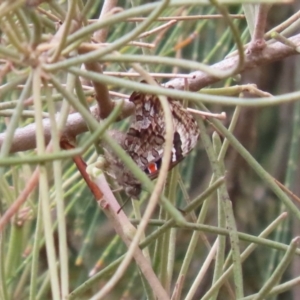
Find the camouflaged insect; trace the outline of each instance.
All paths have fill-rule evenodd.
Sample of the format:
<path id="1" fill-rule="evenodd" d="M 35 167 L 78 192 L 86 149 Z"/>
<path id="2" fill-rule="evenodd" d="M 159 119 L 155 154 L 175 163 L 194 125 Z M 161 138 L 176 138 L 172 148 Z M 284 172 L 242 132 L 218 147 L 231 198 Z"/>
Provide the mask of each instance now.
<path id="1" fill-rule="evenodd" d="M 128 130 L 125 134 L 118 136 L 118 141 L 123 148 L 142 170 L 148 175 L 150 179 L 155 179 L 158 175 L 162 160 L 165 141 L 166 126 L 165 123 L 164 113 L 157 95 L 146 94 L 139 92 L 133 92 L 129 100 L 135 104 L 135 116 Z M 169 97 L 167 97 L 173 118 L 173 128 L 174 132 L 173 143 L 172 156 L 169 169 L 171 169 L 183 159 L 196 145 L 200 134 L 198 126 L 191 113 L 184 109 L 181 103 Z M 110 165 L 109 169 L 114 175 L 119 185 L 123 187 L 126 193 L 133 198 L 137 198 L 141 191 L 141 183 L 134 177 L 130 171 L 126 169 L 121 161 L 117 158 L 107 148 L 105 156 Z"/>

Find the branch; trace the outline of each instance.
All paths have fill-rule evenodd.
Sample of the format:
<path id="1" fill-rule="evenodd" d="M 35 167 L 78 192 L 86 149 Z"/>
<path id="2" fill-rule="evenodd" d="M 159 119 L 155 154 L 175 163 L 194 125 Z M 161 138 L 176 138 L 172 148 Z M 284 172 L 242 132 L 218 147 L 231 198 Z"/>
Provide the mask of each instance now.
<path id="1" fill-rule="evenodd" d="M 271 5 L 267 4 L 260 4 L 258 8 L 257 14 L 255 22 L 255 26 L 254 31 L 251 42 L 248 48 L 248 51 L 253 52 L 258 52 L 262 50 L 265 47 L 266 43 L 264 38 L 267 21 L 267 16 L 269 11 L 271 7 Z"/>
<path id="2" fill-rule="evenodd" d="M 152 289 L 153 292 L 157 299 L 169 299 L 168 295 L 154 272 L 150 263 L 144 255 L 137 242 L 136 247 L 132 247 L 133 239 L 135 239 L 138 234 L 136 228 L 131 223 L 123 211 L 118 212 L 120 207 L 111 190 L 103 174 L 102 174 L 93 179 L 94 181 L 99 188 L 103 191 L 104 199 L 98 201 L 104 212 L 110 221 L 118 235 L 126 245 L 128 247 L 128 251 L 121 264 L 111 278 L 92 299 L 102 299 L 100 295 L 103 297 L 113 289 L 118 281 L 124 274 L 130 262 L 132 257 L 133 257 L 141 272 Z M 129 251 L 130 258 L 126 259 L 128 255 Z"/>
<path id="3" fill-rule="evenodd" d="M 242 72 L 274 62 L 288 57 L 297 54 L 296 50 L 279 42 L 275 42 L 275 43 L 268 45 L 259 53 L 250 53 L 245 56 L 245 62 L 241 72 Z M 35 148 L 35 122 L 25 127 L 16 130 L 11 149 L 11 153 L 20 151 L 24 151 Z M 188 79 L 188 86 L 190 91 L 197 91 L 207 86 L 220 81 L 220 79 L 212 76 L 200 71 L 190 73 L 193 77 L 192 79 Z M 67 135 L 76 136 L 88 130 L 83 119 L 79 113 L 75 113 L 70 115 L 64 130 L 63 135 Z M 236 55 L 225 59 L 211 66 L 216 70 L 225 71 L 234 67 L 239 59 Z M 183 90 L 185 85 L 185 79 L 177 78 L 166 83 L 166 86 L 172 86 L 176 89 Z M 128 116 L 133 113 L 134 109 L 130 102 L 125 102 L 123 113 L 120 119 Z M 45 139 L 48 143 L 50 139 L 50 121 L 46 118 L 43 122 L 44 125 Z M 289 40 L 296 45 L 300 46 L 300 33 L 290 38 Z M 94 117 L 99 120 L 98 107 L 92 107 L 91 112 Z M 5 132 L 0 135 L 0 148 L 5 137 Z"/>
<path id="4" fill-rule="evenodd" d="M 242 73 L 251 69 L 272 63 L 294 55 L 299 54 L 294 48 L 285 45 L 279 42 L 274 43 L 266 46 L 261 52 L 257 53 L 248 53 L 245 57 L 245 61 L 243 66 L 239 73 Z M 189 74 L 193 76 L 193 79 L 187 79 L 188 83 L 189 91 L 198 91 L 203 88 L 210 85 L 220 81 L 220 79 L 216 77 L 212 76 L 201 71 L 196 71 Z M 237 64 L 238 58 L 237 56 L 229 56 L 221 61 L 211 66 L 211 68 L 221 71 L 226 71 L 232 68 Z M 185 85 L 185 79 L 177 78 L 170 81 L 165 84 L 167 87 L 172 85 L 175 89 L 184 90 Z M 300 33 L 288 39 L 294 44 L 300 46 Z"/>
<path id="5" fill-rule="evenodd" d="M 99 112 L 100 116 L 99 114 L 100 119 L 104 119 L 110 114 L 114 107 L 114 105 L 113 101 L 111 101 L 108 90 L 106 85 L 100 82 L 98 82 L 92 81 L 93 86 L 95 91 L 95 98 L 98 104 Z M 84 64 L 86 70 L 95 72 L 103 74 L 101 65 L 97 62 L 88 62 Z"/>
<path id="6" fill-rule="evenodd" d="M 104 19 L 105 17 L 109 17 L 110 14 L 117 5 L 118 0 L 105 0 L 103 4 L 101 12 L 98 20 L 100 21 Z M 109 27 L 106 27 L 102 29 L 97 31 L 93 34 L 93 37 L 97 43 L 103 43 L 107 40 L 106 39 L 109 29 Z"/>
<path id="7" fill-rule="evenodd" d="M 33 149 L 36 147 L 36 125 L 37 124 L 33 123 L 22 128 L 16 129 L 10 151 L 11 153 Z M 65 137 L 74 137 L 89 130 L 87 129 L 86 123 L 82 117 L 79 113 L 73 113 L 68 117 L 67 122 L 61 136 L 62 140 Z M 134 111 L 134 107 L 132 103 L 128 101 L 124 101 L 122 113 L 119 120 L 127 117 L 131 115 Z M 43 125 L 45 138 L 45 142 L 49 143 L 51 136 L 51 126 L 50 119 L 43 119 Z M 92 115 L 95 119 L 99 121 L 99 115 L 98 106 L 93 106 L 90 110 Z M 5 133 L 0 133 L 0 149 L 5 138 Z"/>
<path id="8" fill-rule="evenodd" d="M 107 117 L 113 109 L 114 105 L 109 96 L 109 93 L 106 85 L 100 82 L 96 82 L 92 81 L 93 86 L 95 90 L 95 97 L 99 108 L 100 118 L 103 119 Z M 99 21 L 109 16 L 110 10 L 111 12 L 118 2 L 115 0 L 105 0 L 99 17 Z M 93 39 L 98 43 L 105 43 L 109 28 L 107 27 L 97 31 L 93 34 Z M 87 70 L 97 72 L 103 74 L 101 65 L 97 62 L 86 62 L 84 65 Z M 82 49 L 78 54 L 86 53 Z"/>

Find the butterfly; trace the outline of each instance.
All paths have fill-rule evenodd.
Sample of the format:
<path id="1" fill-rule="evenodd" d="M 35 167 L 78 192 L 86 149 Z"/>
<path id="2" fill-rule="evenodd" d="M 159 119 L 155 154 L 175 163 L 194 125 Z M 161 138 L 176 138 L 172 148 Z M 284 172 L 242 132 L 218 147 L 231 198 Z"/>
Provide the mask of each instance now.
<path id="1" fill-rule="evenodd" d="M 129 99 L 135 106 L 135 114 L 131 123 L 127 131 L 121 138 L 119 134 L 119 143 L 127 153 L 144 172 L 148 175 L 150 179 L 155 179 L 158 175 L 162 161 L 165 141 L 166 125 L 163 110 L 157 95 L 143 93 L 134 91 Z M 173 122 L 173 132 L 174 130 L 172 152 L 169 170 L 171 169 L 186 157 L 191 150 L 196 146 L 200 133 L 197 123 L 190 112 L 185 109 L 180 102 L 168 97 L 168 100 Z M 111 172 L 113 173 L 119 185 L 123 187 L 126 193 L 133 198 L 138 198 L 141 191 L 141 185 L 137 178 L 132 175 L 130 171 L 125 168 L 122 162 L 109 151 L 106 150 L 106 158 L 109 163 Z"/>

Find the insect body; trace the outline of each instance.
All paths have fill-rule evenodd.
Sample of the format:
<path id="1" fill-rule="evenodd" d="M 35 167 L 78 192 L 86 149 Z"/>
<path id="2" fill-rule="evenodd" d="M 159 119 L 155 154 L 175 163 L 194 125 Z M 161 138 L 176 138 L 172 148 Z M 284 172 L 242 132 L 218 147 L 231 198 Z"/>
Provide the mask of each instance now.
<path id="1" fill-rule="evenodd" d="M 135 115 L 133 120 L 120 145 L 136 163 L 151 179 L 155 179 L 158 175 L 162 160 L 165 141 L 166 127 L 164 113 L 157 95 L 146 94 L 139 92 L 133 92 L 129 100 L 135 104 Z M 173 130 L 174 132 L 172 153 L 169 170 L 177 164 L 196 146 L 200 134 L 198 126 L 191 113 L 186 110 L 180 102 L 168 97 L 168 100 L 173 119 Z M 137 198 L 141 190 L 141 186 L 138 180 L 130 172 L 126 170 L 121 162 L 118 159 L 110 165 L 118 183 L 123 186 L 128 195 Z"/>

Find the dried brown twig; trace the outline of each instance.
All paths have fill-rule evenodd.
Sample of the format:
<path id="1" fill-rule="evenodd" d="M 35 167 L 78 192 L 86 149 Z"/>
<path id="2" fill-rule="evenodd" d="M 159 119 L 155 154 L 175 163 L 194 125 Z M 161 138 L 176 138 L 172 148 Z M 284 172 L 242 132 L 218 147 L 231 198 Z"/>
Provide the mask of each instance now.
<path id="1" fill-rule="evenodd" d="M 265 41 L 264 37 L 266 28 L 268 12 L 271 7 L 271 5 L 265 4 L 260 4 L 258 8 L 258 11 L 256 19 L 255 26 L 251 42 L 248 48 L 248 51 L 253 52 L 257 51 L 261 51 L 265 46 Z"/>

